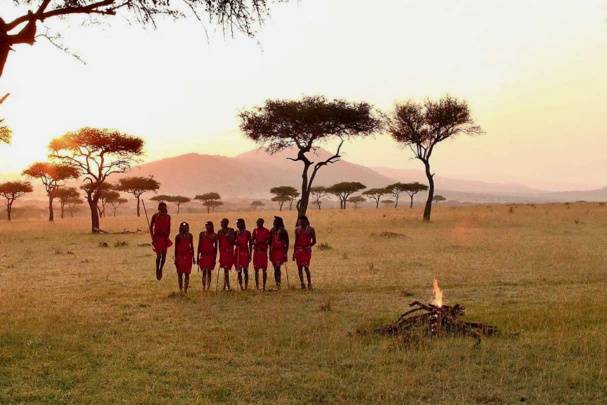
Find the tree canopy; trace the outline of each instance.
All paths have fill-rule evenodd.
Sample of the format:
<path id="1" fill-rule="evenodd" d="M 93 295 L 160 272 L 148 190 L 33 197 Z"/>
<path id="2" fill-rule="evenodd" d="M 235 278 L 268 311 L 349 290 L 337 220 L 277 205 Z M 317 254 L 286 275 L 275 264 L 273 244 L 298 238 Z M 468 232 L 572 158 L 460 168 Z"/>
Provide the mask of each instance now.
<path id="1" fill-rule="evenodd" d="M 66 180 L 70 178 L 75 178 L 79 177 L 79 171 L 73 166 L 65 164 L 57 164 L 46 162 L 35 162 L 22 172 L 23 174 L 30 177 L 40 179 L 47 193 L 48 198 L 49 222 L 53 222 L 54 220 L 53 200 L 55 197 L 55 191 L 62 185 L 62 181 Z"/>
<path id="2" fill-rule="evenodd" d="M 448 200 L 447 199 L 446 197 L 437 194 L 433 197 L 433 201 L 437 202 L 438 203 L 444 201 Z"/>
<path id="3" fill-rule="evenodd" d="M 145 193 L 150 191 L 155 192 L 160 188 L 160 183 L 151 177 L 141 177 L 136 176 L 132 177 L 120 178 L 116 188 L 115 186 L 116 190 L 124 192 L 131 194 L 136 198 L 137 202 L 137 215 L 139 218 L 140 214 L 141 196 Z"/>
<path id="4" fill-rule="evenodd" d="M 359 182 L 341 182 L 336 184 L 335 184 L 327 189 L 328 193 L 335 195 L 340 201 L 340 209 L 346 209 L 348 199 L 353 193 L 357 192 L 366 188 L 366 186 Z"/>
<path id="5" fill-rule="evenodd" d="M 435 148 L 439 143 L 463 133 L 473 135 L 482 133 L 481 128 L 474 123 L 467 102 L 450 96 L 446 96 L 436 101 L 430 100 L 420 103 L 410 101 L 403 104 L 397 104 L 392 115 L 388 120 L 388 130 L 396 142 L 409 146 L 415 157 L 424 164 L 426 176 L 428 180 L 428 194 L 423 217 L 424 221 L 430 221 L 432 204 L 434 193 L 434 174 L 431 170 L 430 159 Z"/>
<path id="6" fill-rule="evenodd" d="M 352 196 L 347 199 L 348 202 L 354 204 L 355 208 L 358 208 L 360 204 L 365 202 L 366 200 L 364 197 L 360 196 Z"/>
<path id="7" fill-rule="evenodd" d="M 219 206 L 223 204 L 221 201 L 221 197 L 219 193 L 215 192 L 209 192 L 199 195 L 195 195 L 194 199 L 202 202 L 203 206 L 207 207 L 207 213 Z"/>
<path id="8" fill-rule="evenodd" d="M 182 2 L 174 0 L 12 0 L 19 14 L 17 17 L 6 20 L 0 17 L 0 76 L 2 75 L 10 50 L 16 45 L 24 44 L 33 45 L 37 37 L 41 36 L 40 29 L 47 21 L 80 15 L 80 21 L 94 23 L 105 22 L 107 18 L 120 17 L 132 24 L 155 27 L 159 18 L 181 19 L 189 16 L 201 21 L 207 20 L 212 24 L 217 24 L 226 32 L 233 34 L 238 31 L 250 36 L 254 35 L 256 27 L 261 23 L 268 12 L 268 7 L 271 0 L 186 0 Z M 46 31 L 41 34 L 54 44 L 61 47 L 57 42 L 59 33 Z"/>
<path id="9" fill-rule="evenodd" d="M 160 201 L 169 202 L 173 203 L 177 205 L 177 212 L 179 215 L 180 211 L 180 206 L 187 203 L 191 202 L 191 198 L 185 196 L 177 195 L 168 195 L 160 194 L 162 195 L 158 195 L 151 198 L 152 201 Z"/>
<path id="10" fill-rule="evenodd" d="M 323 186 L 314 186 L 309 189 L 313 198 L 313 203 L 316 204 L 319 210 L 321 209 L 322 201 L 327 195 L 328 193 L 327 188 Z"/>
<path id="11" fill-rule="evenodd" d="M 299 191 L 293 187 L 289 186 L 280 186 L 271 188 L 270 192 L 276 196 L 274 197 L 280 197 L 277 199 L 272 199 L 272 201 L 283 202 L 280 205 L 280 209 L 281 211 L 283 206 L 284 202 L 289 202 L 289 209 L 292 209 L 292 205 L 294 200 L 301 195 Z"/>
<path id="12" fill-rule="evenodd" d="M 404 191 L 409 195 L 410 199 L 410 208 L 412 208 L 415 195 L 420 192 L 423 191 L 428 190 L 428 186 L 425 185 L 418 182 L 413 182 L 415 183 L 405 183 L 404 186 Z"/>
<path id="13" fill-rule="evenodd" d="M 341 157 L 341 149 L 344 139 L 349 137 L 370 135 L 379 129 L 382 123 L 368 103 L 354 103 L 339 99 L 330 100 L 322 96 L 311 96 L 296 100 L 267 100 L 264 105 L 240 113 L 240 127 L 247 137 L 262 146 L 271 154 L 293 147 L 297 149 L 297 154 L 289 160 L 302 162 L 303 166 L 302 175 L 301 198 L 298 209 L 300 215 L 306 215 L 311 189 L 318 172 L 322 167 L 339 161 Z M 332 139 L 340 140 L 336 152 L 328 158 L 315 162 L 309 153 L 315 151 L 320 143 Z"/>
<path id="14" fill-rule="evenodd" d="M 65 206 L 77 200 L 80 204 L 84 202 L 80 199 L 80 194 L 75 187 L 58 187 L 54 192 L 54 197 L 58 199 L 60 203 L 60 210 L 61 218 L 64 218 Z"/>

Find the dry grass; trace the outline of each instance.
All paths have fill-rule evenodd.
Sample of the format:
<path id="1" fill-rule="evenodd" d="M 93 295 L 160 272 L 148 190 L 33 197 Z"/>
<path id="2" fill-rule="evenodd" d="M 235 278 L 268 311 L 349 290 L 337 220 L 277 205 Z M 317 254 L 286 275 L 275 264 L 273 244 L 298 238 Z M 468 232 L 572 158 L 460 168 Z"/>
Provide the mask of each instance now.
<path id="1" fill-rule="evenodd" d="M 343 402 L 510 403 L 524 400 L 539 403 L 573 403 L 604 402 L 607 397 L 607 249 L 607 208 L 598 204 L 523 206 L 483 206 L 459 208 L 438 207 L 432 224 L 421 224 L 418 210 L 400 209 L 310 212 L 320 240 L 333 248 L 316 251 L 312 267 L 316 290 L 310 294 L 296 290 L 267 293 L 200 294 L 200 277 L 194 273 L 192 293 L 186 298 L 174 294 L 177 287 L 173 267 L 169 265 L 164 280 L 155 282 L 152 253 L 145 234 L 88 235 L 86 224 L 70 220 L 51 225 L 41 222 L 0 222 L 0 402 Z M 403 348 L 389 338 L 349 334 L 360 328 L 369 328 L 392 320 L 414 299 L 429 301 L 433 276 L 439 277 L 448 302 L 467 306 L 467 319 L 484 321 L 520 335 L 487 339 L 476 349 L 472 340 L 452 339 L 429 342 L 418 347 Z M 145 229 L 145 219 L 111 218 L 103 225 L 110 231 Z M 184 217 L 198 233 L 207 216 Z M 296 285 L 296 272 L 290 263 L 290 285 Z M 244 213 L 246 219 L 251 226 L 258 213 Z M 377 237 L 384 232 L 393 232 L 403 237 Z M 286 213 L 288 225 L 293 223 L 293 214 Z M 267 219 L 274 213 L 262 212 Z"/>

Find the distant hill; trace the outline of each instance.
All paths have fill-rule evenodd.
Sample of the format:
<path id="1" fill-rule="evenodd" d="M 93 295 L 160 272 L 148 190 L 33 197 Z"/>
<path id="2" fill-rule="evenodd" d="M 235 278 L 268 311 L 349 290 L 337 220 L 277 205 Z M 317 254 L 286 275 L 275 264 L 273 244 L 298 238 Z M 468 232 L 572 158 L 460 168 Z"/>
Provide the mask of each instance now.
<path id="1" fill-rule="evenodd" d="M 290 185 L 299 188 L 302 168 L 301 162 L 288 161 L 287 157 L 296 155 L 293 150 L 288 150 L 272 156 L 261 150 L 256 150 L 233 157 L 228 157 L 213 155 L 189 154 L 160 160 L 144 164 L 131 170 L 127 175 L 152 176 L 162 184 L 160 193 L 192 195 L 212 191 L 219 192 L 224 198 L 249 197 L 253 198 L 268 196 L 270 188 L 279 185 Z M 393 180 L 364 166 L 344 161 L 340 161 L 321 168 L 315 181 L 315 185 L 329 185 L 343 181 L 359 181 L 371 188 L 389 184 Z M 330 156 L 328 152 L 319 149 L 317 157 L 322 159 Z"/>

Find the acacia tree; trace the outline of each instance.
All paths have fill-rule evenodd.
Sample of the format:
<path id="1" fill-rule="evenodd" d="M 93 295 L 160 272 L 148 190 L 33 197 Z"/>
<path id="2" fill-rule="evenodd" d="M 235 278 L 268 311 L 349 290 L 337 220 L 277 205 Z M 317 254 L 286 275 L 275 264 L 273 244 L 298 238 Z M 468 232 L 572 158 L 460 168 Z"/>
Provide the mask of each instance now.
<path id="1" fill-rule="evenodd" d="M 75 187 L 61 187 L 56 189 L 54 193 L 55 197 L 59 200 L 60 206 L 60 216 L 63 220 L 64 217 L 65 207 L 68 203 L 74 199 L 80 200 L 80 194 Z"/>
<path id="2" fill-rule="evenodd" d="M 394 208 L 398 208 L 400 196 L 403 192 L 405 192 L 407 188 L 406 184 L 398 182 L 387 186 L 386 188 L 389 194 L 390 192 L 394 198 Z"/>
<path id="3" fill-rule="evenodd" d="M 32 192 L 33 190 L 31 183 L 23 181 L 10 181 L 8 182 L 0 183 L 0 196 L 6 199 L 7 220 L 10 221 L 12 220 L 12 210 L 13 204 L 16 199 L 20 198 L 27 193 Z"/>
<path id="4" fill-rule="evenodd" d="M 394 200 L 389 200 L 389 199 L 387 200 L 382 200 L 381 203 L 382 204 L 386 206 L 386 207 L 394 205 Z"/>
<path id="5" fill-rule="evenodd" d="M 365 202 L 366 200 L 364 197 L 360 196 L 351 196 L 353 197 L 349 197 L 347 201 L 350 203 L 354 204 L 354 208 L 359 208 L 359 206 L 360 204 Z"/>
<path id="6" fill-rule="evenodd" d="M 119 193 L 115 193 L 117 194 L 117 196 L 113 194 L 107 201 L 112 207 L 113 211 L 113 215 L 115 218 L 118 209 L 120 205 L 127 203 L 129 201 L 125 198 L 121 198 Z"/>
<path id="7" fill-rule="evenodd" d="M 379 208 L 380 201 L 383 196 L 390 193 L 389 192 L 386 188 L 373 188 L 363 192 L 362 194 L 367 196 L 375 201 L 376 205 L 376 208 Z"/>
<path id="8" fill-rule="evenodd" d="M 264 203 L 262 201 L 256 200 L 251 202 L 251 207 L 255 210 L 259 208 L 264 206 Z"/>
<path id="9" fill-rule="evenodd" d="M 322 186 L 313 186 L 315 187 L 311 187 L 310 191 L 312 196 L 312 200 L 314 204 L 316 204 L 319 210 L 321 209 L 322 201 L 322 199 L 326 197 L 328 193 L 326 187 Z"/>
<path id="10" fill-rule="evenodd" d="M 341 182 L 332 186 L 327 189 L 328 193 L 335 195 L 339 200 L 341 209 L 346 209 L 348 199 L 353 193 L 357 192 L 366 188 L 366 186 L 359 182 Z"/>
<path id="11" fill-rule="evenodd" d="M 110 188 L 101 192 L 100 201 L 100 216 L 105 218 L 106 214 L 106 206 L 114 201 L 121 198 L 120 192 L 114 190 L 112 186 Z"/>
<path id="12" fill-rule="evenodd" d="M 410 199 L 410 208 L 413 208 L 413 204 L 415 195 L 420 192 L 428 189 L 428 185 L 427 187 L 426 185 L 416 182 L 412 183 L 406 183 L 405 186 L 404 191 L 409 195 Z"/>
<path id="13" fill-rule="evenodd" d="M 98 210 L 98 204 L 103 186 L 110 175 L 117 173 L 123 173 L 142 155 L 144 141 L 140 138 L 127 135 L 116 130 L 90 128 L 86 127 L 74 132 L 69 132 L 62 136 L 52 140 L 49 147 L 51 151 L 50 157 L 60 162 L 71 165 L 79 170 L 87 186 L 84 190 L 91 214 L 91 227 L 93 233 L 100 233 L 100 224 Z"/>
<path id="14" fill-rule="evenodd" d="M 136 213 L 139 218 L 141 214 L 140 210 L 141 200 L 141 196 L 145 193 L 150 191 L 155 192 L 160 188 L 160 183 L 151 177 L 127 177 L 119 179 L 119 182 L 115 188 L 117 190 L 131 194 L 137 199 L 137 206 Z"/>
<path id="15" fill-rule="evenodd" d="M 149 200 L 161 202 L 159 201 L 169 202 L 173 203 L 177 205 L 177 214 L 181 213 L 180 212 L 180 205 L 188 203 L 192 200 L 188 197 L 183 196 L 179 195 L 174 196 L 170 195 L 157 195 Z"/>
<path id="16" fill-rule="evenodd" d="M 73 216 L 76 206 L 82 205 L 84 204 L 84 200 L 79 197 L 72 197 L 67 199 L 66 204 L 67 209 L 70 214 L 70 217 L 74 217 Z"/>
<path id="17" fill-rule="evenodd" d="M 282 210 L 282 207 L 285 202 L 289 202 L 289 210 L 292 210 L 292 206 L 294 201 L 300 194 L 294 187 L 288 186 L 280 186 L 271 188 L 270 192 L 276 196 L 274 197 L 278 197 L 276 200 L 272 198 L 272 201 L 283 202 L 280 206 L 280 210 Z"/>
<path id="18" fill-rule="evenodd" d="M 301 216 L 306 214 L 313 184 L 318 172 L 322 167 L 339 161 L 341 157 L 341 149 L 345 138 L 353 136 L 367 136 L 381 128 L 381 120 L 376 117 L 371 106 L 367 103 L 352 103 L 341 99 L 329 100 L 321 96 L 313 96 L 295 100 L 266 100 L 265 105 L 240 113 L 241 129 L 245 135 L 264 147 L 271 154 L 293 147 L 297 148 L 297 156 L 288 158 L 293 161 L 300 161 L 303 166 L 301 178 L 301 198 L 298 205 L 298 214 Z M 335 139 L 340 141 L 335 154 L 324 160 L 314 162 L 309 154 L 318 148 L 318 143 Z"/>
<path id="19" fill-rule="evenodd" d="M 290 197 L 289 197 L 285 195 L 276 195 L 270 200 L 279 204 L 279 210 L 282 211 L 284 204 L 290 200 Z"/>
<path id="20" fill-rule="evenodd" d="M 37 37 L 43 36 L 61 49 L 63 45 L 57 42 L 60 36 L 58 32 L 51 32 L 43 25 L 48 21 L 58 20 L 70 16 L 80 16 L 85 22 L 94 23 L 103 22 L 117 15 L 133 24 L 156 27 L 157 18 L 166 16 L 176 19 L 188 16 L 192 16 L 198 20 L 208 19 L 212 24 L 218 24 L 223 30 L 232 33 L 239 31 L 251 36 L 255 33 L 256 26 L 263 21 L 264 16 L 267 15 L 269 0 L 187 0 L 183 2 L 172 0 L 12 0 L 20 16 L 7 20 L 0 18 L 0 76 L 2 75 L 10 50 L 21 44 L 33 45 Z"/>
<path id="21" fill-rule="evenodd" d="M 201 204 L 207 208 L 207 214 L 213 210 L 218 206 L 224 204 L 220 201 L 222 196 L 216 192 L 210 192 L 205 194 L 197 195 L 193 199 L 203 202 Z"/>
<path id="22" fill-rule="evenodd" d="M 434 202 L 439 203 L 447 200 L 447 198 L 441 195 L 435 195 L 433 199 Z"/>
<path id="23" fill-rule="evenodd" d="M 452 138 L 462 133 L 470 135 L 481 134 L 481 129 L 473 121 L 467 102 L 450 96 L 446 96 L 436 101 L 427 100 L 422 104 L 411 101 L 404 104 L 397 104 L 392 115 L 388 120 L 388 129 L 395 141 L 410 147 L 415 157 L 423 163 L 428 181 L 428 194 L 423 216 L 423 221 L 430 221 L 433 198 L 435 189 L 434 178 L 435 173 L 432 173 L 430 159 L 437 145 L 445 140 Z"/>
<path id="24" fill-rule="evenodd" d="M 76 178 L 79 176 L 79 172 L 72 166 L 64 164 L 56 164 L 45 162 L 35 162 L 22 172 L 24 175 L 41 180 L 47 194 L 48 202 L 49 222 L 54 222 L 54 216 L 53 201 L 55 197 L 55 191 L 63 185 L 62 181 L 72 178 Z"/>

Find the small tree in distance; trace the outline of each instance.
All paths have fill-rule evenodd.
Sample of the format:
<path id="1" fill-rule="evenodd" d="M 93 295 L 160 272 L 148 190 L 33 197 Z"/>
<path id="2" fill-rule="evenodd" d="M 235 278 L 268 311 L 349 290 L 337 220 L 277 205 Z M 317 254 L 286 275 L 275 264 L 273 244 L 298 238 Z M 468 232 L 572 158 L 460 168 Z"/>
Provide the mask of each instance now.
<path id="1" fill-rule="evenodd" d="M 329 100 L 321 96 L 305 97 L 299 100 L 266 100 L 265 105 L 240 113 L 241 129 L 247 137 L 261 145 L 271 154 L 293 147 L 297 149 L 297 155 L 288 159 L 295 161 L 299 161 L 303 164 L 301 179 L 300 200 L 298 204 L 298 216 L 305 215 L 309 204 L 311 189 L 318 172 L 322 167 L 339 161 L 341 157 L 341 148 L 345 138 L 355 136 L 367 136 L 378 130 L 383 123 L 374 114 L 370 105 L 366 103 L 351 103 L 340 99 Z M 318 148 L 318 143 L 335 139 L 340 141 L 335 153 L 327 159 L 315 162 L 309 154 Z"/>
<path id="2" fill-rule="evenodd" d="M 362 194 L 369 197 L 374 200 L 376 204 L 376 208 L 379 208 L 380 201 L 383 196 L 390 193 L 389 192 L 386 188 L 373 188 L 363 192 Z"/>
<path id="3" fill-rule="evenodd" d="M 398 208 L 400 196 L 403 192 L 405 192 L 407 188 L 406 184 L 404 184 L 399 182 L 390 185 L 386 187 L 386 189 L 394 198 L 395 203 L 394 204 L 394 208 Z"/>
<path id="4" fill-rule="evenodd" d="M 432 172 L 430 163 L 431 157 L 438 144 L 461 133 L 471 135 L 482 133 L 481 129 L 473 121 L 468 104 L 464 101 L 449 96 L 445 96 L 437 101 L 427 100 L 422 104 L 410 101 L 404 104 L 397 104 L 392 115 L 388 120 L 389 131 L 396 142 L 409 146 L 415 157 L 423 163 L 428 181 L 428 194 L 423 216 L 423 221 L 430 221 L 435 186 L 434 181 L 434 173 Z"/>
<path id="5" fill-rule="evenodd" d="M 160 188 L 160 183 L 151 177 L 127 177 L 119 179 L 119 183 L 115 188 L 116 190 L 132 194 L 136 198 L 137 202 L 137 210 L 136 208 L 137 217 L 140 217 L 140 212 L 141 196 L 145 193 L 150 191 L 155 192 Z"/>
<path id="6" fill-rule="evenodd" d="M 106 207 L 108 204 L 111 205 L 121 198 L 121 196 L 119 192 L 111 189 L 107 190 L 104 190 L 101 195 L 100 202 L 101 200 L 101 211 L 100 215 L 104 217 L 105 215 L 106 217 Z"/>
<path id="7" fill-rule="evenodd" d="M 209 213 L 217 207 L 223 204 L 220 200 L 221 198 L 220 194 L 213 192 L 203 194 L 194 196 L 194 199 L 202 202 L 202 205 L 207 208 L 207 213 Z"/>
<path id="8" fill-rule="evenodd" d="M 347 201 L 350 203 L 354 204 L 354 208 L 359 208 L 360 204 L 364 203 L 366 200 L 364 197 L 360 196 L 351 196 L 353 197 L 349 197 Z"/>
<path id="9" fill-rule="evenodd" d="M 346 209 L 348 199 L 353 193 L 357 192 L 366 188 L 366 186 L 359 182 L 343 182 L 335 184 L 327 189 L 328 193 L 335 195 L 339 200 L 341 209 Z"/>
<path id="10" fill-rule="evenodd" d="M 60 206 L 60 216 L 63 220 L 64 216 L 65 208 L 68 203 L 74 199 L 80 200 L 80 194 L 75 187 L 59 187 L 55 192 L 55 197 L 59 200 Z"/>
<path id="11" fill-rule="evenodd" d="M 323 186 L 314 186 L 316 187 L 311 187 L 311 193 L 313 201 L 313 202 L 318 208 L 320 211 L 321 207 L 323 198 L 324 198 L 328 195 L 327 188 Z"/>
<path id="12" fill-rule="evenodd" d="M 112 174 L 123 173 L 130 168 L 132 164 L 143 152 L 144 141 L 140 138 L 127 135 L 116 130 L 90 128 L 86 127 L 74 132 L 70 132 L 51 141 L 49 146 L 51 158 L 59 162 L 70 165 L 78 169 L 88 187 L 85 190 L 86 198 L 91 214 L 91 225 L 92 233 L 100 233 L 100 224 L 98 210 L 98 205 L 103 185 Z"/>
<path id="13" fill-rule="evenodd" d="M 23 174 L 30 177 L 39 179 L 42 183 L 47 194 L 48 200 L 48 221 L 53 223 L 54 217 L 53 202 L 56 190 L 63 185 L 62 181 L 72 178 L 77 178 L 79 174 L 78 170 L 70 165 L 60 164 L 56 164 L 45 162 L 35 162 L 22 172 Z"/>
<path id="14" fill-rule="evenodd" d="M 257 209 L 264 206 L 264 203 L 262 201 L 256 200 L 251 202 L 251 206 L 254 210 L 258 210 Z"/>
<path id="15" fill-rule="evenodd" d="M 292 208 L 293 201 L 301 194 L 294 187 L 288 186 L 277 186 L 279 187 L 274 187 L 269 191 L 276 196 L 274 197 L 278 199 L 272 199 L 272 201 L 283 202 L 280 206 L 280 210 L 282 211 L 282 207 L 285 202 L 289 202 L 289 210 L 293 209 Z"/>
<path id="16" fill-rule="evenodd" d="M 12 220 L 12 208 L 15 201 L 23 196 L 27 193 L 34 191 L 31 183 L 23 181 L 10 181 L 8 182 L 0 183 L 0 196 L 6 199 L 7 220 L 10 221 Z"/>
<path id="17" fill-rule="evenodd" d="M 395 202 L 393 201 L 395 200 L 391 200 L 387 199 L 389 200 L 383 200 L 382 199 L 381 204 L 387 207 L 389 206 L 393 206 Z"/>
<path id="18" fill-rule="evenodd" d="M 413 183 L 406 183 L 405 186 L 404 191 L 409 195 L 410 199 L 410 208 L 413 208 L 413 204 L 415 195 L 420 192 L 428 189 L 428 186 L 425 185 L 417 182 Z"/>
<path id="19" fill-rule="evenodd" d="M 121 198 L 123 197 L 118 196 L 118 198 L 113 198 L 107 201 L 112 207 L 113 211 L 113 215 L 115 218 L 117 211 L 117 209 L 122 205 L 127 203 L 129 201 L 125 198 Z"/>
<path id="20" fill-rule="evenodd" d="M 433 199 L 434 202 L 439 203 L 447 200 L 447 198 L 441 195 L 435 195 Z"/>
<path id="21" fill-rule="evenodd" d="M 180 205 L 188 203 L 192 200 L 188 197 L 183 196 L 179 195 L 174 196 L 170 195 L 158 195 L 153 197 L 149 200 L 161 202 L 159 201 L 169 202 L 173 203 L 177 205 L 177 214 L 180 214 Z"/>
<path id="22" fill-rule="evenodd" d="M 279 204 L 279 210 L 282 211 L 285 203 L 291 200 L 291 198 L 287 196 L 283 195 L 276 195 L 270 200 Z"/>

